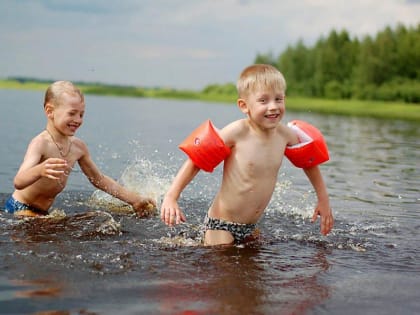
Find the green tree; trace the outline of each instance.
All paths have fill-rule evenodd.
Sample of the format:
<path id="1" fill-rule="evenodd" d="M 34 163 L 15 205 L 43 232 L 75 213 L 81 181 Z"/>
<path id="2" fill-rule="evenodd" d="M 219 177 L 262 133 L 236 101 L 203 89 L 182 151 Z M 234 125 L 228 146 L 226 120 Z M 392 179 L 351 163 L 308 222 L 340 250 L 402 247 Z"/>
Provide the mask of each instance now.
<path id="1" fill-rule="evenodd" d="M 281 72 L 285 75 L 288 83 L 288 90 L 290 94 L 299 94 L 312 95 L 314 92 L 311 86 L 311 82 L 313 81 L 313 77 L 314 65 L 311 59 L 311 54 L 309 49 L 304 44 L 302 40 L 299 40 L 295 48 L 289 46 L 284 53 L 279 56 L 277 66 Z"/>
<path id="2" fill-rule="evenodd" d="M 326 38 L 321 36 L 313 47 L 307 47 L 301 39 L 294 45 L 290 45 L 276 59 L 271 52 L 267 54 L 258 54 L 255 62 L 275 65 L 285 76 L 288 83 L 288 94 L 297 94 L 307 96 L 312 96 L 338 98 L 348 98 L 352 97 L 366 99 L 395 100 L 404 100 L 408 102 L 419 102 L 420 96 L 420 22 L 417 26 L 408 28 L 401 24 L 394 29 L 387 27 L 373 36 L 365 36 L 361 41 L 357 38 L 351 39 L 348 32 L 344 30 L 339 32 L 332 30 Z"/>
<path id="3" fill-rule="evenodd" d="M 254 64 L 269 64 L 275 66 L 276 66 L 276 58 L 275 58 L 273 53 L 271 52 L 270 52 L 266 54 L 257 54 L 257 55 L 254 61 Z"/>

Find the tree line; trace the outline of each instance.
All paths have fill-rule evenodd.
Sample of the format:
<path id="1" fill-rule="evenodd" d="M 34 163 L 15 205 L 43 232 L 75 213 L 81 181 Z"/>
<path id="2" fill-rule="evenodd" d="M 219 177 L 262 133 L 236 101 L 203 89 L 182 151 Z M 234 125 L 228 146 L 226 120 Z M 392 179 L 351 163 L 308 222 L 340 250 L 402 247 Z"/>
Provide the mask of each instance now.
<path id="1" fill-rule="evenodd" d="M 410 103 L 420 103 L 420 23 L 414 27 L 407 27 L 401 24 L 393 28 L 387 27 L 375 36 L 366 36 L 361 39 L 351 37 L 345 29 L 339 32 L 332 30 L 326 38 L 320 37 L 312 47 L 306 46 L 302 40 L 290 46 L 277 57 L 270 52 L 265 54 L 256 54 L 255 63 L 266 63 L 271 64 L 280 70 L 286 78 L 288 95 L 292 95 L 338 99 L 358 99 L 392 101 L 402 101 Z"/>

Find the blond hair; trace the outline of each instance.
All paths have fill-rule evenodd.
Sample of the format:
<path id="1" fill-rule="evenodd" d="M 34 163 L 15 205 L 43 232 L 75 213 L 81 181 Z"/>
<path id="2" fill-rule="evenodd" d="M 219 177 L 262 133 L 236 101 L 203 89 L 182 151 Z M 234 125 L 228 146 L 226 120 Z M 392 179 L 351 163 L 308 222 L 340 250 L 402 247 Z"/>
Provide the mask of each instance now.
<path id="1" fill-rule="evenodd" d="M 273 66 L 265 64 L 254 64 L 244 69 L 241 74 L 237 82 L 237 89 L 239 97 L 243 97 L 248 95 L 250 93 L 259 89 L 264 89 L 268 88 L 282 91 L 284 94 L 286 90 L 286 82 L 284 77 L 280 71 Z"/>
<path id="2" fill-rule="evenodd" d="M 61 97 L 64 93 L 66 93 L 73 96 L 79 96 L 82 102 L 84 102 L 84 96 L 80 89 L 75 86 L 74 84 L 69 81 L 56 81 L 50 85 L 46 91 L 44 101 L 44 109 L 47 103 L 49 103 L 55 106 L 56 106 L 60 105 Z"/>

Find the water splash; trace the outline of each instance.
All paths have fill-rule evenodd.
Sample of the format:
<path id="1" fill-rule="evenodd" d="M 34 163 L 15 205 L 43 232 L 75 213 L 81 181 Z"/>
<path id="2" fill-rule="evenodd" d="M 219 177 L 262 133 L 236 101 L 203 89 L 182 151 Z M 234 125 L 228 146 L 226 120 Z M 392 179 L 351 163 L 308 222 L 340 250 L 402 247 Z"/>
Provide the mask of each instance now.
<path id="1" fill-rule="evenodd" d="M 96 232 L 97 232 L 103 235 L 120 235 L 122 234 L 121 229 L 121 225 L 119 222 L 115 221 L 113 217 L 108 213 L 104 212 L 102 212 L 102 214 L 106 214 L 108 217 L 108 219 L 100 224 L 101 225 L 96 228 Z"/>
<path id="2" fill-rule="evenodd" d="M 284 215 L 291 216 L 302 219 L 307 219 L 312 217 L 313 211 L 315 206 L 314 193 L 310 191 L 298 191 L 296 186 L 288 179 L 282 178 L 286 175 L 280 173 L 278 182 L 276 184 L 271 200 L 266 210 L 266 213 L 279 213 Z"/>
<path id="3" fill-rule="evenodd" d="M 67 215 L 63 209 L 55 208 L 53 208 L 46 217 L 54 219 L 54 218 L 59 219 L 65 218 Z"/>
<path id="4" fill-rule="evenodd" d="M 171 182 L 172 178 L 169 176 L 168 167 L 160 162 L 137 158 L 134 162 L 127 167 L 122 174 L 118 182 L 126 188 L 139 194 L 145 196 L 152 198 L 156 201 L 157 207 L 159 210 L 161 201 Z M 101 207 L 101 208 L 105 207 L 109 210 L 120 213 L 132 213 L 133 211 L 131 207 L 122 201 L 100 190 L 96 190 L 91 196 L 88 203 L 93 206 Z"/>
<path id="5" fill-rule="evenodd" d="M 178 226 L 170 228 L 166 235 L 156 239 L 151 240 L 155 243 L 160 245 L 164 247 L 193 247 L 202 246 L 203 244 L 204 227 L 203 224 L 190 223 L 186 222 Z"/>

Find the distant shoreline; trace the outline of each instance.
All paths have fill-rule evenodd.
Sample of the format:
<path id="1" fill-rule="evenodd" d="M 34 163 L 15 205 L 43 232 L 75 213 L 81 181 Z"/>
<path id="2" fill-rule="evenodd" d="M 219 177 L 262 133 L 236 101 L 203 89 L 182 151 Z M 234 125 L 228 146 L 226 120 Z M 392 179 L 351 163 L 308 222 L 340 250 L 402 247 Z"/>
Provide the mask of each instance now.
<path id="1" fill-rule="evenodd" d="M 378 101 L 318 99 L 305 97 L 287 97 L 286 103 L 287 109 L 293 111 L 318 113 L 328 115 L 337 115 L 397 120 L 420 121 L 420 105 L 401 102 L 382 102 Z M 211 102 L 236 103 L 236 95 L 228 94 L 205 93 L 198 91 L 178 90 L 167 88 L 148 88 L 90 83 L 80 83 L 74 82 L 85 94 L 128 97 L 161 98 L 171 99 L 196 100 Z M 5 79 L 7 80 L 0 80 L 0 89 L 29 90 L 40 90 L 45 91 L 50 84 L 46 82 L 29 81 L 21 82 Z"/>

